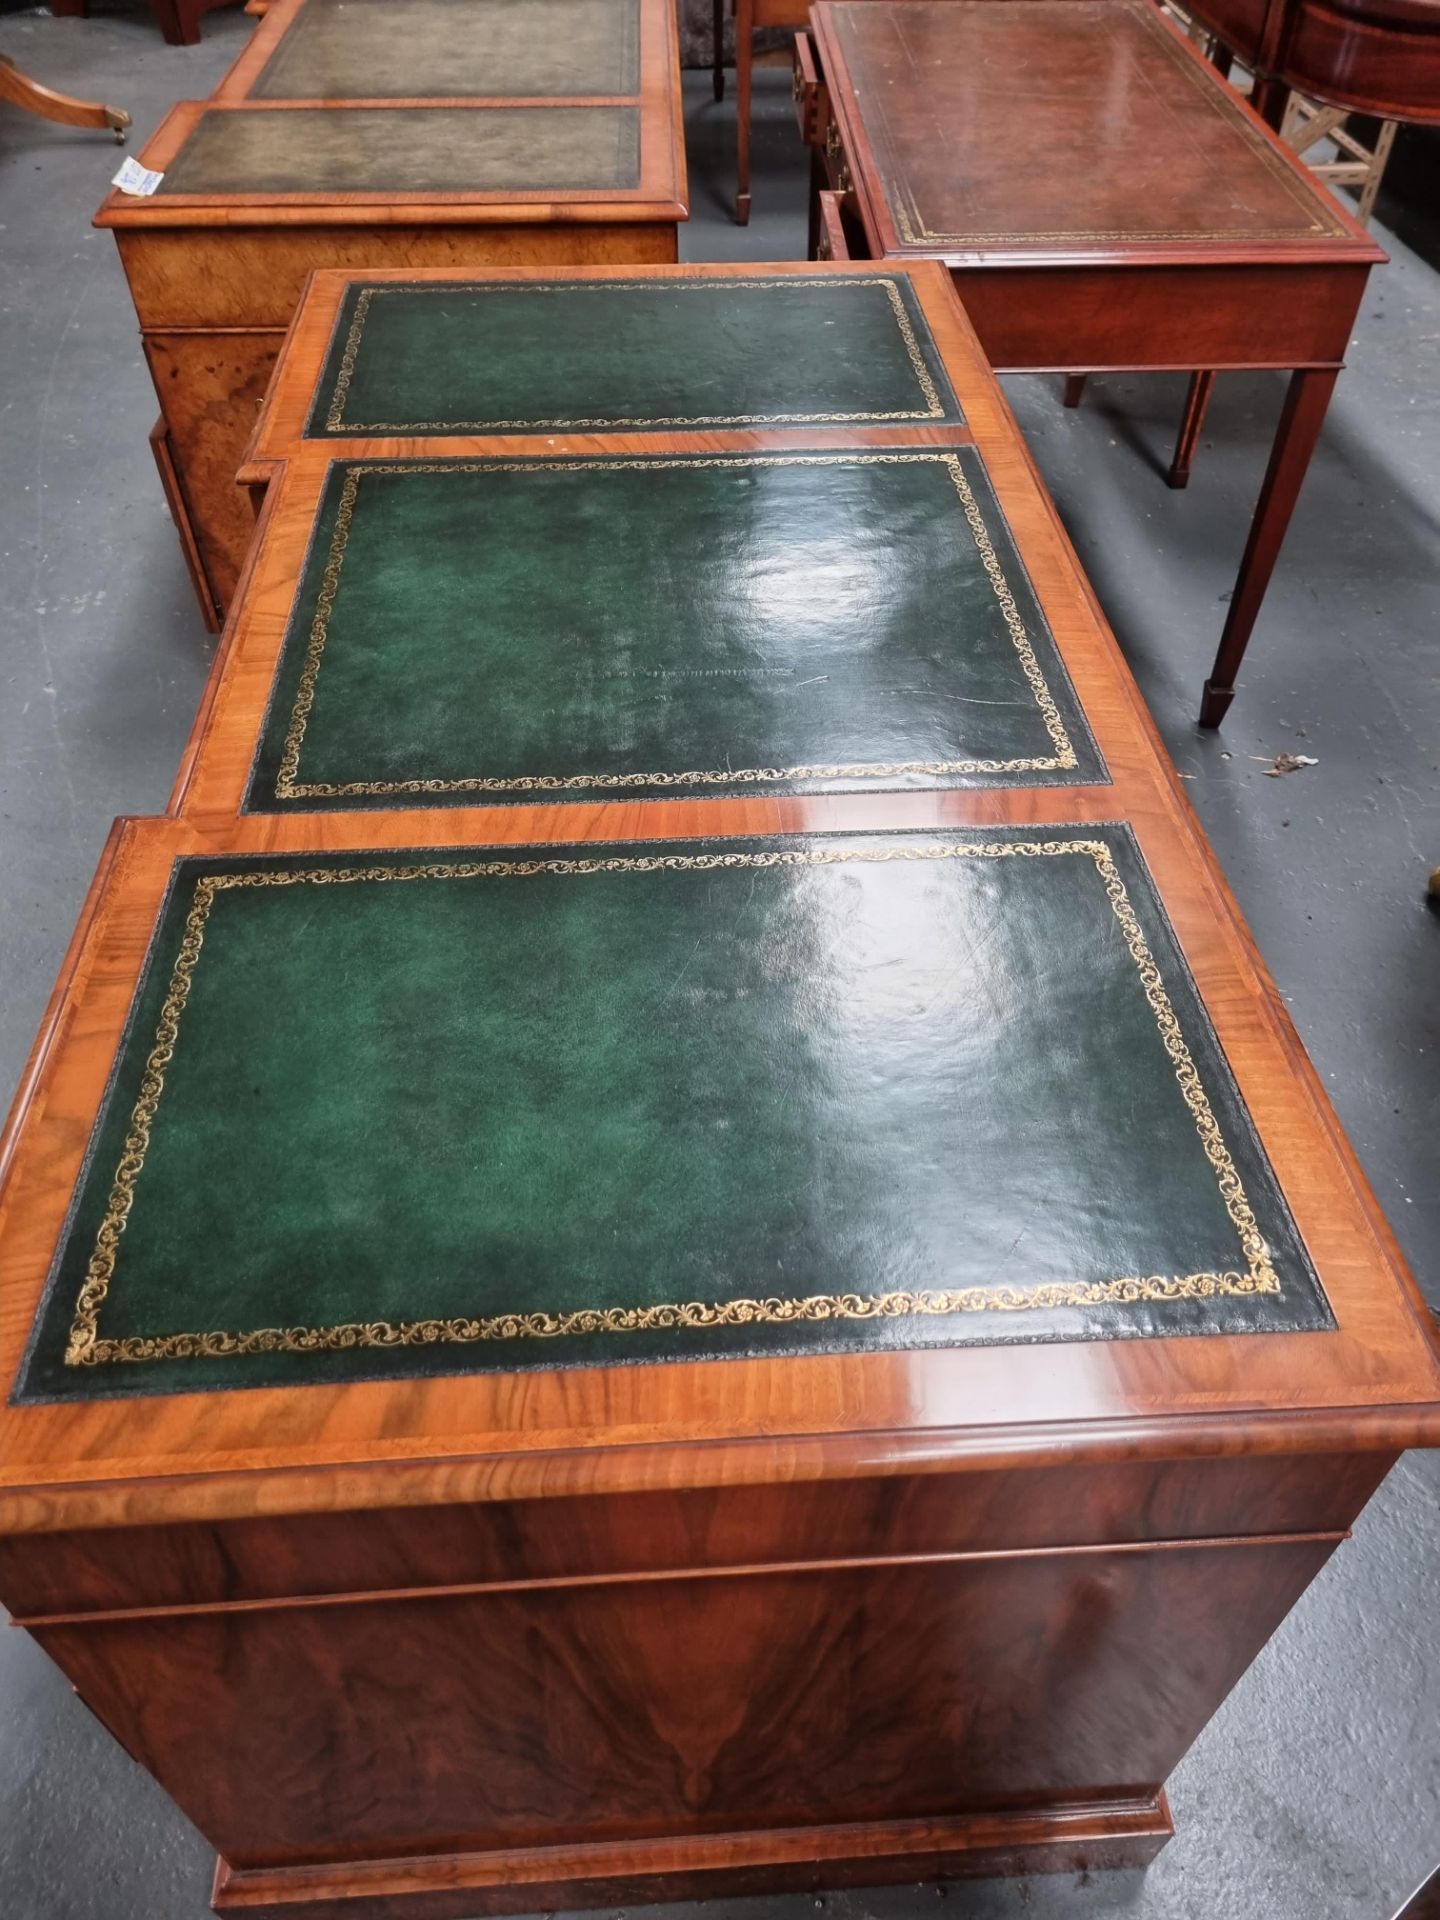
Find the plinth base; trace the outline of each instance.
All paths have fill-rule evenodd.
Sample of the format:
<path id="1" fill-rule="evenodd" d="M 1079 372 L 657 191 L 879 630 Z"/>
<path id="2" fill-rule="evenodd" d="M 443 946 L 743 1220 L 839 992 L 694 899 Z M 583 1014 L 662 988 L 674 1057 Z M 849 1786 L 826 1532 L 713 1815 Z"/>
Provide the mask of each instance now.
<path id="1" fill-rule="evenodd" d="M 943 1879 L 1144 1867 L 1174 1832 L 1164 1791 L 1149 1799 L 930 1821 L 904 1821 L 496 1851 L 243 1871 L 218 1862 L 213 1900 L 216 1911 L 264 1920 L 469 1920 L 469 1916 L 516 1914 Z"/>

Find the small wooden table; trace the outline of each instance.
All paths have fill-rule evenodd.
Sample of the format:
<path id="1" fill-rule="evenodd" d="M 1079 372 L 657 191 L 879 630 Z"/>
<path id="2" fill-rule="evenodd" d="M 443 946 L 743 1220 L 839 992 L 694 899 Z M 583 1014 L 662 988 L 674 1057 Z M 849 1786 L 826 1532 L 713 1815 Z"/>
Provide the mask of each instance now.
<path id="1" fill-rule="evenodd" d="M 926 265 L 317 276 L 295 323 L 251 459 L 263 521 L 167 819 L 115 828 L 0 1151 L 0 1597 L 220 1852 L 217 1908 L 267 1920 L 420 1920 L 931 1877 L 1143 1864 L 1171 1832 L 1163 1780 L 1336 1546 L 1401 1448 L 1440 1441 L 1440 1366 L 1432 1328 L 1231 900 L 942 269 Z"/>
<path id="2" fill-rule="evenodd" d="M 688 217 L 678 56 L 672 0 L 374 0 L 279 0 L 209 102 L 177 105 L 142 151 L 141 163 L 166 175 L 153 198 L 109 194 L 95 222 L 116 232 L 162 414 L 151 442 L 207 624 L 213 631 L 231 601 L 252 529 L 249 512 L 233 478 L 307 272 L 318 266 L 413 264 L 660 262 L 676 258 L 676 223 Z"/>
<path id="3" fill-rule="evenodd" d="M 932 258 L 945 262 L 992 364 L 1002 371 L 1283 368 L 1293 373 L 1200 717 L 1210 727 L 1222 721 L 1354 326 L 1369 269 L 1387 256 L 1148 0 L 1031 0 L 1013 7 L 986 0 L 909 0 L 883 7 L 825 2 L 812 10 L 815 43 L 797 48 L 800 120 L 817 146 L 818 186 L 834 190 L 872 258 Z"/>

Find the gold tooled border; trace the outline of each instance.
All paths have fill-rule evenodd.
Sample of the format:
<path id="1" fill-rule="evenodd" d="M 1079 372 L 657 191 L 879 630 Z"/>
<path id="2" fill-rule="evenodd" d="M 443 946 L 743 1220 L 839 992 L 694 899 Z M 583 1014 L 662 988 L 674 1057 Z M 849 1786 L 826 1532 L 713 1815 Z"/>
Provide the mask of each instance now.
<path id="1" fill-rule="evenodd" d="M 623 10 L 623 25 L 614 37 L 622 43 L 622 77 L 628 77 L 628 87 L 593 85 L 585 89 L 569 88 L 553 94 L 538 93 L 526 94 L 501 89 L 494 97 L 543 104 L 552 99 L 582 99 L 588 96 L 640 102 L 642 29 L 640 0 L 632 0 Z M 292 63 L 306 23 L 312 16 L 307 6 L 296 25 L 281 38 L 249 88 L 246 98 L 270 104 L 298 100 L 323 105 L 341 96 L 330 94 L 269 93 L 260 91 L 261 82 L 278 68 L 283 78 L 285 66 Z M 421 98 L 412 87 L 408 93 L 388 96 L 395 99 Z M 444 91 L 453 96 L 458 91 L 451 86 Z M 374 98 L 386 98 L 365 89 Z"/>
<path id="2" fill-rule="evenodd" d="M 1271 1258 L 1108 843 L 1101 839 L 974 842 L 601 858 L 430 863 L 412 866 L 253 871 L 202 876 L 198 881 L 97 1239 L 80 1289 L 65 1358 L 66 1366 L 428 1345 L 681 1328 L 689 1329 L 1116 1305 L 1228 1296 L 1279 1295 L 1281 1288 Z M 1090 857 L 1099 874 L 1240 1245 L 1244 1269 L 1012 1287 L 759 1298 L 392 1322 L 385 1321 L 109 1338 L 101 1336 L 98 1322 L 114 1276 L 121 1239 L 131 1211 L 213 903 L 221 891 L 303 885 L 337 885 L 457 879 L 772 868 L 947 859 L 1039 858 L 1071 855 Z"/>
<path id="3" fill-rule="evenodd" d="M 1212 242 L 1257 243 L 1292 241 L 1326 235 L 1343 238 L 1346 229 L 1338 217 L 1329 213 L 1320 189 L 1310 190 L 1273 151 L 1261 133 L 1241 114 L 1234 123 L 1254 155 L 1310 218 L 1306 227 L 1253 228 L 1137 229 L 994 230 L 975 228 L 962 233 L 929 229 L 912 190 L 906 180 L 882 181 L 900 239 L 904 245 L 941 247 L 1115 244 L 1153 245 Z M 1160 43 L 1167 55 L 1216 115 L 1225 117 L 1206 74 L 1198 69 L 1148 0 L 1128 9 Z M 869 90 L 867 110 L 873 108 L 894 156 L 882 87 Z M 849 20 L 843 14 L 836 23 L 842 38 L 850 30 Z"/>
<path id="4" fill-rule="evenodd" d="M 956 454 L 938 450 L 912 453 L 843 452 L 827 455 L 751 455 L 669 459 L 638 456 L 609 459 L 428 464 L 407 462 L 354 466 L 345 471 L 334 529 L 311 624 L 306 652 L 273 786 L 275 801 L 484 793 L 564 792 L 595 789 L 662 789 L 791 783 L 808 780 L 881 779 L 1075 770 L 1077 756 L 997 556 L 982 514 Z M 364 474 L 496 473 L 773 466 L 837 466 L 916 463 L 944 465 L 951 478 L 1021 667 L 1053 747 L 1051 755 L 1002 759 L 801 765 L 784 768 L 749 768 L 559 775 L 475 776 L 449 779 L 420 777 L 386 781 L 310 782 L 300 780 L 300 756 L 312 710 L 360 484 Z"/>
<path id="5" fill-rule="evenodd" d="M 658 284 L 677 292 L 716 290 L 765 290 L 798 284 L 823 290 L 845 287 L 883 287 L 925 405 L 923 409 L 885 411 L 811 412 L 624 418 L 615 417 L 387 422 L 345 422 L 343 416 L 372 299 L 389 294 L 453 293 L 456 286 L 364 286 L 358 295 L 325 419 L 326 433 L 350 435 L 378 434 L 404 436 L 434 433 L 491 433 L 521 431 L 642 431 L 654 429 L 847 424 L 944 420 L 944 406 L 893 277 L 798 275 L 764 279 L 696 279 L 561 281 L 532 284 L 505 284 L 504 291 L 541 295 L 593 290 L 612 291 L 651 290 Z M 964 422 L 957 400 L 955 422 Z"/>

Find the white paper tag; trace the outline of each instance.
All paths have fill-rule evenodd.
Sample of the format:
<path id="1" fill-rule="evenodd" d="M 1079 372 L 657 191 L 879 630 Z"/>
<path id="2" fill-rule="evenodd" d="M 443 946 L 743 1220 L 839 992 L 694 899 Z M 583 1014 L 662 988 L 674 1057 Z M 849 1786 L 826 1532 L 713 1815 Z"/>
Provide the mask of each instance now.
<path id="1" fill-rule="evenodd" d="M 163 172 L 145 168 L 134 159 L 127 157 L 112 181 L 112 185 L 127 193 L 138 196 L 149 196 L 154 194 L 163 178 Z"/>

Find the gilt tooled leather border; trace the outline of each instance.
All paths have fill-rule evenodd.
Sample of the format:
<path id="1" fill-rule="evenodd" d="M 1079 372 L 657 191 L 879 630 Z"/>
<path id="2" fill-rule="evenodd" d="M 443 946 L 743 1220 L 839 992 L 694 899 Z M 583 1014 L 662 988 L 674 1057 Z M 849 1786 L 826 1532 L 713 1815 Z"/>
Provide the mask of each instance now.
<path id="1" fill-rule="evenodd" d="M 724 852 L 483 861 L 419 860 L 409 864 L 234 870 L 198 876 L 97 1236 L 76 1301 L 64 1358 L 69 1369 L 113 1364 L 548 1339 L 564 1336 L 947 1316 L 984 1312 L 1020 1314 L 1041 1309 L 1111 1307 L 1228 1297 L 1280 1296 L 1282 1289 L 1273 1260 L 1125 883 L 1106 832 L 1130 841 L 1126 828 L 1101 826 L 1074 837 L 889 842 Z M 751 1297 L 463 1317 L 106 1337 L 101 1328 L 103 1310 L 118 1272 L 125 1228 L 144 1168 L 214 902 L 223 891 L 314 885 L 421 884 L 427 881 L 771 868 L 906 861 L 1074 858 L 1091 860 L 1131 960 L 1237 1239 L 1234 1266 L 1185 1274 L 1123 1275 L 1105 1280 L 962 1289 Z"/>
<path id="2" fill-rule="evenodd" d="M 1178 244 L 1223 242 L 1259 244 L 1347 236 L 1342 218 L 1330 211 L 1320 190 L 1294 174 L 1242 111 L 1230 116 L 1205 72 L 1200 71 L 1153 6 L 1144 1 L 1128 9 L 1217 116 L 1230 120 L 1254 156 L 1309 217 L 1307 224 L 1272 228 L 1211 226 L 1193 229 L 1066 229 L 1050 231 L 976 228 L 961 232 L 932 230 L 926 223 L 913 190 L 894 167 L 895 149 L 882 88 L 868 88 L 862 113 L 873 114 L 892 161 L 880 178 L 902 245 L 918 247 L 1023 246 L 1031 245 Z M 843 14 L 836 21 L 837 32 L 843 39 L 850 23 Z"/>
<path id="3" fill-rule="evenodd" d="M 541 431 L 621 431 L 899 423 L 964 424 L 964 419 L 921 311 L 910 312 L 896 276 L 796 275 L 780 277 L 694 279 L 436 283 L 427 285 L 363 286 L 357 295 L 329 399 L 317 398 L 306 425 L 306 437 L 314 437 L 315 420 L 324 406 L 324 433 L 332 436 L 445 434 Z M 487 291 L 551 296 L 598 291 L 654 291 L 658 284 L 676 292 L 755 291 L 801 286 L 817 291 L 880 287 L 885 293 L 923 404 L 912 409 L 636 417 L 609 416 L 349 422 L 344 416 L 372 302 L 387 295 L 464 294 Z M 327 365 L 336 344 L 333 335 Z"/>
<path id="4" fill-rule="evenodd" d="M 509 85 L 502 89 L 490 88 L 489 95 L 508 100 L 582 99 L 586 97 L 639 99 L 640 93 L 641 8 L 637 0 L 630 0 L 629 4 L 611 9 L 618 19 L 612 29 L 619 43 L 616 53 L 617 75 L 588 76 L 592 81 L 613 79 L 615 84 L 569 85 L 536 91 Z M 319 39 L 325 28 L 310 29 L 308 7 L 277 43 L 247 91 L 250 99 L 268 102 L 311 101 L 326 103 L 348 97 L 331 91 L 299 93 L 282 84 L 290 67 L 307 52 L 304 42 Z M 423 98 L 411 84 L 389 96 L 367 87 L 365 97 L 406 99 Z M 455 88 L 446 89 L 444 97 L 456 97 Z"/>
<path id="5" fill-rule="evenodd" d="M 849 449 L 828 453 L 586 457 L 548 461 L 365 462 L 344 468 L 336 517 L 310 622 L 299 680 L 286 722 L 279 763 L 270 793 L 258 796 L 259 762 L 271 724 L 273 704 L 263 721 L 244 811 L 261 811 L 267 803 L 445 799 L 450 796 L 538 796 L 595 791 L 665 792 L 688 789 L 779 788 L 824 781 L 886 781 L 1036 774 L 1072 775 L 1072 784 L 1105 784 L 1109 775 L 1077 705 L 1073 724 L 1094 766 L 1083 772 L 1072 734 L 1047 678 L 964 467 L 965 450 L 865 451 Z M 949 476 L 1029 692 L 1050 743 L 1050 753 L 1004 758 L 803 764 L 791 766 L 543 774 L 319 782 L 302 778 L 301 758 L 326 651 L 362 477 L 457 473 L 524 474 L 546 472 L 923 464 L 943 467 Z M 1053 669 L 1068 699 L 1074 700 L 1058 650 L 1053 650 Z M 285 656 L 277 665 L 277 688 Z"/>

